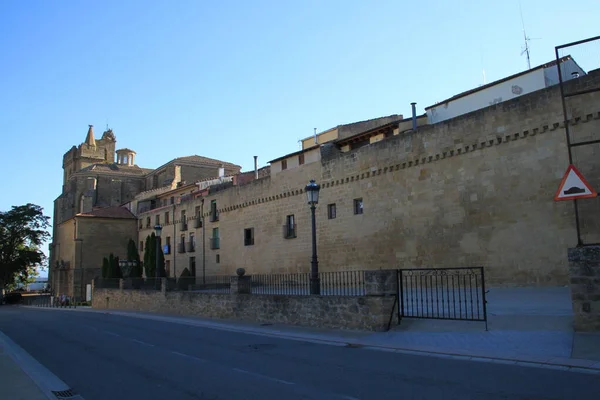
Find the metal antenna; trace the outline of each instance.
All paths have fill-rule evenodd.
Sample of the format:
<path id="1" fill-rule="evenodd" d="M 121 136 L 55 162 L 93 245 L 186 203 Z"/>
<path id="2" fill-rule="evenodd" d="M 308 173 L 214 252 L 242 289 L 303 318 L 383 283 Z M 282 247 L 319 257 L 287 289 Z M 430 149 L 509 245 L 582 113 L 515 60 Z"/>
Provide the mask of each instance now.
<path id="1" fill-rule="evenodd" d="M 528 69 L 531 69 L 530 56 L 530 52 L 529 41 L 533 39 L 540 39 L 538 38 L 531 38 L 526 35 L 522 10 L 521 4 L 520 0 L 519 2 L 520 14 L 522 22 L 523 32 L 524 37 L 525 47 L 521 53 L 521 55 L 526 54 Z"/>

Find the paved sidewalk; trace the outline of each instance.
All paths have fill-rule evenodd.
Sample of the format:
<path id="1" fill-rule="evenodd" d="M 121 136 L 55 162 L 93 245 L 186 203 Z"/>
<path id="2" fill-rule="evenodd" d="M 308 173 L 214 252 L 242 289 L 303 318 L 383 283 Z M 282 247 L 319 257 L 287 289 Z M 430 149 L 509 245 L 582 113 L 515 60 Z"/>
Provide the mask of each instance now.
<path id="1" fill-rule="evenodd" d="M 13 400 L 47 400 L 48 398 L 35 383 L 11 357 L 0 344 L 0 390 L 2 393 L 2 398 Z"/>

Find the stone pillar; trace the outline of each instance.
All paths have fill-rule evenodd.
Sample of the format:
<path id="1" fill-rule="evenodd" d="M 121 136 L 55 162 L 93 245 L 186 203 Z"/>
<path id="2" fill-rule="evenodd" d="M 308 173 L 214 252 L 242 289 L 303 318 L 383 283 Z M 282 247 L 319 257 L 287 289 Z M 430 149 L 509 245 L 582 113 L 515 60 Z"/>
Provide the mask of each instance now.
<path id="1" fill-rule="evenodd" d="M 365 296 L 396 296 L 398 287 L 397 270 L 385 269 L 387 270 L 379 270 L 365 271 Z"/>
<path id="2" fill-rule="evenodd" d="M 577 332 L 600 332 L 600 246 L 586 246 L 568 249 L 571 294 L 574 316 L 574 330 Z"/>
<path id="3" fill-rule="evenodd" d="M 251 294 L 251 276 L 232 276 L 230 281 L 231 287 L 231 294 Z"/>
<path id="4" fill-rule="evenodd" d="M 161 278 L 161 293 L 164 295 L 166 295 L 167 287 L 167 278 L 163 278 L 165 277 Z"/>

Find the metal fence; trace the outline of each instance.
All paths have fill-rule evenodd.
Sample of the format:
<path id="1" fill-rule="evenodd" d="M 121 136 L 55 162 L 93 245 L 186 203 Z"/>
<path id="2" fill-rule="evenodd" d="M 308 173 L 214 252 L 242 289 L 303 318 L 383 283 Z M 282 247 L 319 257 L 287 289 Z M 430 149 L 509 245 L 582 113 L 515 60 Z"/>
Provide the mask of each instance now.
<path id="1" fill-rule="evenodd" d="M 231 293 L 231 276 L 227 275 L 214 275 L 216 276 L 196 277 L 191 277 L 169 278 L 168 283 L 167 290 L 172 291 L 189 291 L 207 293 Z"/>
<path id="2" fill-rule="evenodd" d="M 398 318 L 420 318 L 458 320 L 485 321 L 487 327 L 487 315 L 485 293 L 484 271 L 482 267 L 468 267 L 464 268 L 426 269 L 403 269 L 398 271 L 398 287 L 400 303 L 398 310 Z"/>
<path id="3" fill-rule="evenodd" d="M 310 273 L 291 273 L 289 274 L 252 274 L 250 278 L 251 280 L 251 293 L 256 294 L 298 295 L 310 295 Z M 365 286 L 364 271 L 342 271 L 338 272 L 323 272 L 319 273 L 320 283 L 320 295 L 333 296 L 361 296 L 365 294 Z"/>
<path id="4" fill-rule="evenodd" d="M 79 305 L 86 305 L 89 303 L 83 303 L 78 299 L 74 297 L 66 296 L 54 296 L 50 294 L 44 295 L 22 296 L 20 304 L 28 306 L 40 307 L 49 308 L 75 308 Z"/>

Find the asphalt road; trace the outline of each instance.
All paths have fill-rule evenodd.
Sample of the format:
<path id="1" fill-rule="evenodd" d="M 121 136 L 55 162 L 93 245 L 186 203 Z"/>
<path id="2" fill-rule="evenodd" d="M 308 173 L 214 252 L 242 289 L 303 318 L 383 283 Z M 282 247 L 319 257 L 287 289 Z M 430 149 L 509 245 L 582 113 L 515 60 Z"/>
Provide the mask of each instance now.
<path id="1" fill-rule="evenodd" d="M 14 341 L 87 400 L 128 399 L 221 399 L 225 400 L 246 399 L 276 400 L 317 399 L 347 400 L 386 399 L 595 399 L 599 399 L 600 376 L 575 372 L 409 355 L 308 343 L 114 315 L 63 310 L 50 310 L 3 306 L 0 310 L 0 329 Z"/>

